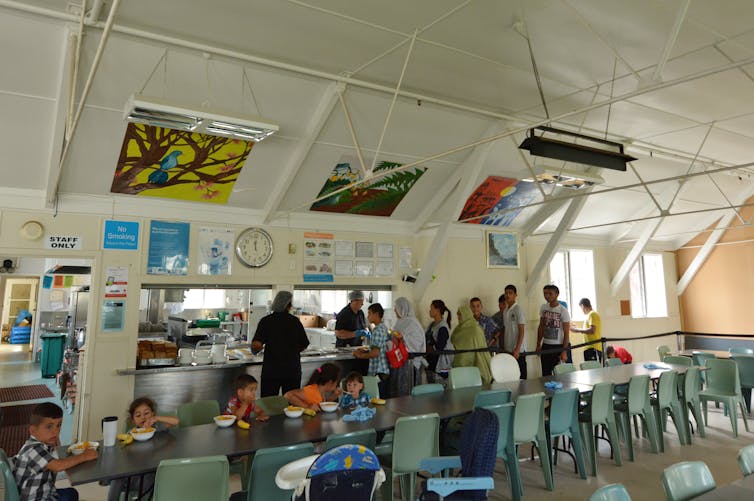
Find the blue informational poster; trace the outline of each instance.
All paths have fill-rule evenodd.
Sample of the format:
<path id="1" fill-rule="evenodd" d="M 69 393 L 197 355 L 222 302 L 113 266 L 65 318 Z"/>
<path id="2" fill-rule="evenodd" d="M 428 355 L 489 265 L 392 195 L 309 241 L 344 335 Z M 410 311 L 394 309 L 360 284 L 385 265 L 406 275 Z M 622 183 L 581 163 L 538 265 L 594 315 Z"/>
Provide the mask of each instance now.
<path id="1" fill-rule="evenodd" d="M 134 250 L 138 250 L 139 236 L 139 222 L 134 222 L 111 220 L 106 220 L 105 225 L 103 241 L 103 249 Z"/>
<path id="2" fill-rule="evenodd" d="M 150 224 L 150 234 L 147 273 L 152 274 L 187 275 L 189 247 L 190 223 L 183 223 L 152 220 Z"/>

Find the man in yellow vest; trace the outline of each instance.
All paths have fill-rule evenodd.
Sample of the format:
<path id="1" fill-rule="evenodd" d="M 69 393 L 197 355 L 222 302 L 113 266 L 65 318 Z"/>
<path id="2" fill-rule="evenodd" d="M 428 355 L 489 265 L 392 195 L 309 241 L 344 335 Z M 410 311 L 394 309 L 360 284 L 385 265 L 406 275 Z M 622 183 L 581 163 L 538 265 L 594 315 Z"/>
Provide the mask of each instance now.
<path id="1" fill-rule="evenodd" d="M 571 325 L 570 331 L 585 334 L 585 342 L 595 342 L 591 346 L 585 349 L 584 354 L 584 360 L 591 360 L 602 361 L 602 346 L 600 341 L 602 337 L 601 320 L 599 315 L 592 307 L 590 300 L 587 298 L 582 298 L 578 303 L 586 317 L 583 328 L 578 328 Z"/>

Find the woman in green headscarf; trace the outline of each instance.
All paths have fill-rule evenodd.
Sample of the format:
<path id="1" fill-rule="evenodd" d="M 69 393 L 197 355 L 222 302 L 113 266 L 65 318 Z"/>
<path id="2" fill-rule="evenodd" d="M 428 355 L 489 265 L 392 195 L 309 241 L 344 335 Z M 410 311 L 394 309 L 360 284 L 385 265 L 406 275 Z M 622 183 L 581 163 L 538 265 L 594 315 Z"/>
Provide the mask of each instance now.
<path id="1" fill-rule="evenodd" d="M 471 310 L 468 305 L 461 305 L 458 310 L 458 315 L 459 323 L 453 330 L 451 337 L 451 342 L 456 350 L 487 349 L 487 344 L 485 338 L 484 333 L 478 323 L 474 318 Z M 453 367 L 459 367 L 476 366 L 479 370 L 483 384 L 488 384 L 492 381 L 492 377 L 490 367 L 491 356 L 489 351 L 479 351 L 477 352 L 458 353 L 454 355 L 453 362 Z"/>

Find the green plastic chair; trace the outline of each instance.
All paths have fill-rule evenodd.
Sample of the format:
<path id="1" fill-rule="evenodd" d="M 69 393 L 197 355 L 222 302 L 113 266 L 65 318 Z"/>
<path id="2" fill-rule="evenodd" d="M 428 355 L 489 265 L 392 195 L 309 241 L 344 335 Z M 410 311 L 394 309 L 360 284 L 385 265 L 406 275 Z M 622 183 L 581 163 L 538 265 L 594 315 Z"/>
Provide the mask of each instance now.
<path id="1" fill-rule="evenodd" d="M 180 423 L 180 427 L 186 427 L 214 423 L 214 417 L 220 415 L 220 408 L 217 400 L 204 400 L 186 403 L 178 405 L 177 413 Z"/>
<path id="2" fill-rule="evenodd" d="M 379 385 L 378 387 L 379 379 L 377 376 L 363 376 L 364 386 L 364 391 L 372 397 L 375 398 L 380 398 Z"/>
<path id="3" fill-rule="evenodd" d="M 228 480 L 229 470 L 228 461 L 225 456 L 207 456 L 203 457 L 162 460 L 159 464 L 155 478 L 153 500 L 158 501 L 179 501 L 187 499 L 195 499 L 224 501 L 228 499 Z"/>
<path id="4" fill-rule="evenodd" d="M 754 388 L 754 356 L 742 354 L 733 354 L 732 352 L 731 357 L 736 363 L 738 369 L 741 392 L 746 406 L 747 412 L 751 413 L 751 398 L 752 388 Z"/>
<path id="5" fill-rule="evenodd" d="M 558 375 L 570 373 L 576 370 L 575 366 L 571 363 L 558 363 L 553 369 L 553 374 Z"/>
<path id="6" fill-rule="evenodd" d="M 666 501 L 686 501 L 701 495 L 716 488 L 716 484 L 709 469 L 705 463 L 701 461 L 687 461 L 674 464 L 665 469 L 662 475 L 662 481 L 666 496 Z"/>
<path id="7" fill-rule="evenodd" d="M 678 394 L 678 373 L 674 370 L 664 371 L 660 376 L 657 392 L 657 396 L 650 399 L 653 408 L 657 426 L 659 441 L 659 448 L 660 452 L 664 452 L 664 428 L 666 428 L 666 415 L 670 414 L 677 431 L 681 445 L 685 445 L 690 444 L 690 433 L 688 429 L 688 414 L 683 409 Z"/>
<path id="8" fill-rule="evenodd" d="M 678 356 L 668 355 L 661 360 L 665 363 L 672 364 L 681 365 L 689 367 L 692 366 L 692 360 L 690 357 L 682 356 Z"/>
<path id="9" fill-rule="evenodd" d="M 596 476 L 597 441 L 599 426 L 607 431 L 615 462 L 617 466 L 622 466 L 620 444 L 614 408 L 613 396 L 614 386 L 612 382 L 600 382 L 593 387 L 590 407 L 580 413 L 579 418 L 582 437 L 585 442 L 584 448 L 587 452 L 587 458 L 590 476 Z"/>
<path id="10" fill-rule="evenodd" d="M 706 361 L 708 369 L 707 374 L 707 387 L 698 393 L 703 407 L 705 424 L 708 426 L 707 402 L 712 401 L 723 403 L 729 415 L 734 437 L 738 436 L 737 417 L 737 406 L 740 407 L 745 428 L 748 433 L 749 429 L 744 401 L 741 391 L 738 369 L 735 361 L 731 360 L 710 359 Z"/>
<path id="11" fill-rule="evenodd" d="M 259 406 L 267 415 L 272 416 L 284 414 L 284 410 L 289 404 L 287 400 L 281 395 L 275 395 L 260 398 L 256 400 L 255 405 Z"/>
<path id="12" fill-rule="evenodd" d="M 698 367 L 692 367 L 688 368 L 684 376 L 684 380 L 683 389 L 681 397 L 684 409 L 691 412 L 697 425 L 700 437 L 705 438 L 705 428 L 701 412 L 701 401 L 699 397 L 700 387 L 700 371 Z M 687 420 L 690 424 L 690 419 L 687 413 Z"/>
<path id="13" fill-rule="evenodd" d="M 754 349 L 750 348 L 747 348 L 735 347 L 733 348 L 729 348 L 728 353 L 733 354 L 754 355 Z"/>
<path id="14" fill-rule="evenodd" d="M 275 476 L 280 468 L 293 461 L 315 454 L 314 444 L 310 443 L 304 443 L 295 445 L 263 449 L 258 450 L 254 456 L 251 466 L 248 482 L 245 491 L 237 492 L 230 497 L 230 501 L 288 501 L 292 498 L 293 490 L 282 490 L 275 484 Z"/>
<path id="15" fill-rule="evenodd" d="M 754 472 L 754 444 L 743 447 L 739 450 L 737 458 L 739 466 L 744 476 L 748 476 Z"/>
<path id="16" fill-rule="evenodd" d="M 347 433 L 328 435 L 325 444 L 325 451 L 341 445 L 353 444 L 358 445 L 362 445 L 373 451 L 374 451 L 376 444 L 376 431 L 372 428 L 361 430 Z"/>
<path id="17" fill-rule="evenodd" d="M 545 430 L 544 414 L 545 396 L 542 392 L 533 394 L 519 396 L 516 402 L 514 422 L 514 442 L 516 446 L 516 457 L 518 457 L 518 446 L 523 443 L 535 442 L 539 449 L 541 462 L 546 488 L 550 491 L 554 490 L 551 461 L 549 455 L 545 453 L 549 448 L 547 434 Z M 520 490 L 523 496 L 523 486 Z"/>
<path id="18" fill-rule="evenodd" d="M 2 473 L 3 481 L 4 501 L 19 501 L 20 498 L 16 482 L 7 456 L 4 450 L 0 448 L 0 470 Z"/>
<path id="19" fill-rule="evenodd" d="M 582 436 L 579 427 L 579 417 L 578 413 L 579 401 L 579 389 L 557 390 L 550 401 L 550 415 L 547 424 L 549 452 L 553 465 L 557 465 L 557 451 L 552 444 L 560 437 L 568 437 L 572 444 L 574 459 L 579 473 L 582 479 L 586 479 L 586 472 L 583 454 Z"/>
<path id="20" fill-rule="evenodd" d="M 435 394 L 444 392 L 444 387 L 439 383 L 431 383 L 427 384 L 418 385 L 413 387 L 411 393 L 412 396 L 431 394 Z"/>
<path id="21" fill-rule="evenodd" d="M 415 416 L 405 416 L 398 419 L 395 424 L 391 467 L 386 481 L 382 486 L 382 500 L 393 500 L 393 485 L 396 478 L 400 479 L 404 499 L 413 499 L 415 490 L 416 474 L 419 470 L 419 464 L 425 458 L 439 456 L 439 433 L 440 419 L 437 413 Z"/>
<path id="22" fill-rule="evenodd" d="M 626 402 L 622 402 L 615 404 L 615 409 L 616 413 L 619 418 L 618 422 L 620 434 L 625 438 L 627 449 L 627 453 L 629 461 L 634 461 L 633 439 L 630 422 L 632 417 L 636 416 L 640 418 L 649 438 L 652 452 L 657 454 L 659 450 L 659 444 L 658 433 L 649 395 L 649 375 L 638 375 L 632 377 L 629 381 L 628 398 Z"/>
<path id="23" fill-rule="evenodd" d="M 665 356 L 669 355 L 671 353 L 671 349 L 666 345 L 660 345 L 656 347 L 659 355 L 659 360 L 663 360 Z"/>
<path id="24" fill-rule="evenodd" d="M 593 360 L 588 360 L 590 361 L 585 361 L 580 364 L 580 370 L 586 370 L 591 369 L 602 368 L 602 364 L 600 362 Z"/>
<path id="25" fill-rule="evenodd" d="M 482 386 L 482 381 L 479 369 L 476 367 L 453 367 L 449 372 L 449 378 L 448 380 L 450 389 L 457 389 L 461 388 Z"/>
<path id="26" fill-rule="evenodd" d="M 497 457 L 503 460 L 505 465 L 512 497 L 513 501 L 520 501 L 522 494 L 520 469 L 513 436 L 514 426 L 514 416 L 515 408 L 513 402 L 486 406 L 484 408 L 496 414 L 499 425 L 498 446 Z"/>
<path id="27" fill-rule="evenodd" d="M 597 490 L 590 496 L 589 501 L 631 501 L 631 498 L 627 490 L 623 484 L 618 483 L 614 484 L 610 484 L 602 487 Z"/>
<path id="28" fill-rule="evenodd" d="M 716 355 L 712 353 L 700 351 L 692 351 L 692 358 L 693 364 L 702 367 L 706 367 L 706 360 L 712 360 L 716 359 Z M 701 382 L 706 385 L 707 381 L 706 378 L 706 374 L 704 371 L 700 373 L 701 378 Z"/>
<path id="29" fill-rule="evenodd" d="M 475 408 L 482 407 L 487 407 L 492 405 L 503 404 L 511 402 L 511 398 L 512 394 L 510 390 L 483 390 L 476 395 L 474 405 Z"/>
<path id="30" fill-rule="evenodd" d="M 622 361 L 618 358 L 614 358 L 607 358 L 605 361 L 607 367 L 619 366 L 623 365 Z"/>

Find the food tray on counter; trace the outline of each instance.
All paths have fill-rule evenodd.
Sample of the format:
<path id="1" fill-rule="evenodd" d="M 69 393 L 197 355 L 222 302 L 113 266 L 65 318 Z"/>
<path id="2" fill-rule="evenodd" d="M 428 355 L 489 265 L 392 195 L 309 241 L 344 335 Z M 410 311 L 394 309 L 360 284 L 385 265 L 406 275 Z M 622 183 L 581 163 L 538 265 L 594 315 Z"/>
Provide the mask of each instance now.
<path id="1" fill-rule="evenodd" d="M 173 366 L 177 364 L 178 360 L 175 358 L 153 358 L 149 359 L 137 359 L 137 367 L 154 367 Z"/>

